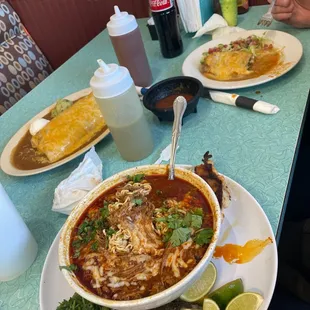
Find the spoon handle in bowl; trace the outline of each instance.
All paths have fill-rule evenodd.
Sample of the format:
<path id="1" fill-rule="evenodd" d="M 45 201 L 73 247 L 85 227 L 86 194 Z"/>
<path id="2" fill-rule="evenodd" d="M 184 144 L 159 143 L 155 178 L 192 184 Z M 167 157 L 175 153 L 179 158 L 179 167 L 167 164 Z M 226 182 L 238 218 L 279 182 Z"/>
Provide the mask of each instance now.
<path id="1" fill-rule="evenodd" d="M 169 175 L 168 179 L 173 181 L 174 177 L 175 160 L 178 142 L 181 133 L 182 123 L 182 119 L 187 106 L 187 102 L 185 98 L 182 96 L 178 96 L 175 100 L 173 104 L 174 116 L 174 120 L 172 132 L 172 148 L 170 161 L 169 168 Z"/>

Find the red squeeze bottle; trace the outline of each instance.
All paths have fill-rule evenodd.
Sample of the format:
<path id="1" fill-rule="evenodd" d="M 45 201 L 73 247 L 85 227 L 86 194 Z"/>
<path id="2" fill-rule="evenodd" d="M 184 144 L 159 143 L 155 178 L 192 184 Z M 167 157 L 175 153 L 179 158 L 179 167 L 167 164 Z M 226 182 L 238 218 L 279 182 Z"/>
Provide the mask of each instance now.
<path id="1" fill-rule="evenodd" d="M 130 74 L 134 81 L 135 85 L 145 87 L 152 85 L 152 74 L 146 54 L 140 31 L 136 20 L 134 16 L 130 15 L 126 12 L 120 12 L 118 6 L 114 6 L 115 14 L 109 18 L 110 20 L 107 25 L 108 32 L 120 65 L 125 67 L 129 70 Z"/>

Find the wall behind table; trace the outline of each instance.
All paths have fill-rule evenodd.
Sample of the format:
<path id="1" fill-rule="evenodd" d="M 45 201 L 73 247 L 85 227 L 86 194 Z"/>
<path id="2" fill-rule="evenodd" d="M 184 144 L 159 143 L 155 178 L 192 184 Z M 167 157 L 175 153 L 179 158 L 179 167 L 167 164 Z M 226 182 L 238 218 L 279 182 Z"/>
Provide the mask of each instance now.
<path id="1" fill-rule="evenodd" d="M 113 6 L 118 5 L 121 10 L 127 11 L 139 18 L 148 16 L 148 0 L 9 0 L 12 6 L 20 16 L 22 21 L 29 32 L 50 62 L 54 69 L 58 67 L 63 63 L 105 28 L 110 16 L 114 13 Z"/>
<path id="2" fill-rule="evenodd" d="M 249 0 L 249 4 L 250 6 L 265 5 L 269 4 L 267 0 Z"/>

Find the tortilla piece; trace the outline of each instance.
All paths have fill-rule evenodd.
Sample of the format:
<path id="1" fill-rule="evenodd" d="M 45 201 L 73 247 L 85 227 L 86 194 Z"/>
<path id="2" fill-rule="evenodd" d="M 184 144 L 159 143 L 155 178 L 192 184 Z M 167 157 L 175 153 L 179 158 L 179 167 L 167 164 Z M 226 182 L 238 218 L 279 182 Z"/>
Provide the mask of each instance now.
<path id="1" fill-rule="evenodd" d="M 77 101 L 70 107 L 54 118 L 31 139 L 32 146 L 40 152 L 46 155 L 50 163 L 55 162 L 75 152 L 97 135 L 105 126 L 105 122 L 98 106 L 92 93 L 91 94 L 82 98 Z"/>

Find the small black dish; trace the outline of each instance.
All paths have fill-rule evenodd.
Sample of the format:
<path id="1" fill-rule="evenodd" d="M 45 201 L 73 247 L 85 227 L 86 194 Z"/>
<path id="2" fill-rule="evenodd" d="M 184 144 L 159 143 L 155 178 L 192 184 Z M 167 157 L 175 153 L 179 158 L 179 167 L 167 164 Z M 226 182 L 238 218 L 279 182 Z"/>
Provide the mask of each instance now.
<path id="1" fill-rule="evenodd" d="M 197 79 L 191 77 L 183 76 L 178 76 L 180 77 L 175 77 L 164 80 L 152 86 L 144 95 L 143 99 L 143 103 L 146 108 L 151 111 L 157 116 L 160 121 L 174 121 L 174 116 L 173 107 L 169 108 L 161 109 L 157 108 L 156 105 L 159 101 L 171 95 L 176 95 L 189 94 L 194 97 L 188 101 L 186 110 L 183 117 L 185 117 L 192 113 L 197 113 L 197 106 L 199 99 L 203 93 L 203 86 L 201 82 Z"/>

